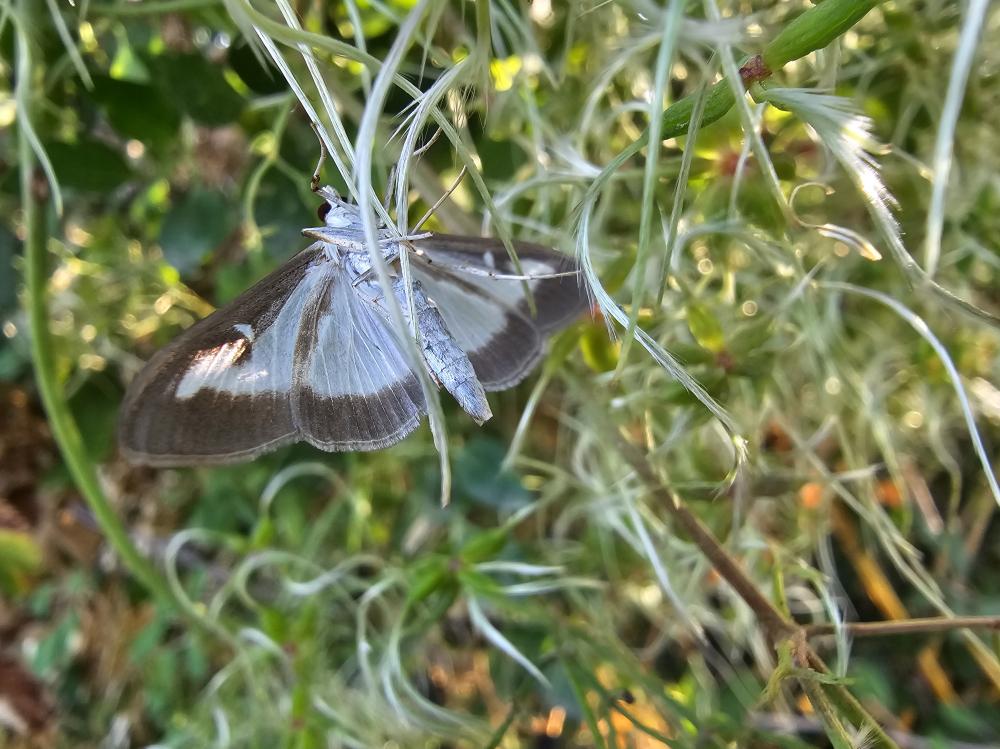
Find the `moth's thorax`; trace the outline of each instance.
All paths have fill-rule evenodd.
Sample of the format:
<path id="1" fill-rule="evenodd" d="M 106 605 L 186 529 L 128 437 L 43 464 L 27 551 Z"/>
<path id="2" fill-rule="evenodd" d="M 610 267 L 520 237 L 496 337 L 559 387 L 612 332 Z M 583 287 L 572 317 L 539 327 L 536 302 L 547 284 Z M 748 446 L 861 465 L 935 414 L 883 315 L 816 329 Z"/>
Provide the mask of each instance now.
<path id="1" fill-rule="evenodd" d="M 346 272 L 346 277 L 355 289 L 368 288 L 372 283 L 376 289 L 379 283 L 372 272 L 371 258 L 362 241 L 356 243 L 348 241 L 322 241 L 318 242 L 320 253 L 307 271 L 308 275 L 320 274 L 326 277 L 334 269 L 341 269 L 334 272 Z M 382 254 L 387 263 L 392 263 L 398 255 L 398 243 L 392 242 L 382 247 Z M 390 269 L 391 275 L 395 276 L 395 271 Z"/>
<path id="2" fill-rule="evenodd" d="M 323 249 L 323 261 L 345 267 L 351 275 L 357 276 L 371 272 L 370 256 L 366 248 L 364 229 L 359 208 L 345 201 L 331 187 L 323 186 L 317 192 L 327 202 L 320 213 L 325 225 L 304 229 L 302 233 L 319 241 Z M 393 240 L 394 233 L 379 222 L 377 230 L 381 253 L 388 263 L 398 258 L 399 244 Z"/>
<path id="3" fill-rule="evenodd" d="M 331 229 L 342 230 L 352 233 L 363 233 L 363 226 L 359 209 L 355 206 L 349 204 L 340 199 L 327 199 L 328 208 L 325 213 L 324 220 L 325 225 Z"/>

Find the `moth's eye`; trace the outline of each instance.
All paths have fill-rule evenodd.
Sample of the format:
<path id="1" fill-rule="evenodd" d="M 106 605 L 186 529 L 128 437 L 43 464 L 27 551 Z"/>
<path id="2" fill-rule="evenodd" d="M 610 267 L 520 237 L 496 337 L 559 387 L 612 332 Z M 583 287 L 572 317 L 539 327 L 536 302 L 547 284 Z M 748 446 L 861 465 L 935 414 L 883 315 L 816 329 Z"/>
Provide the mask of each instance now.
<path id="1" fill-rule="evenodd" d="M 332 207 L 328 202 L 325 202 L 317 208 L 317 213 L 319 220 L 325 222 L 327 216 Z"/>

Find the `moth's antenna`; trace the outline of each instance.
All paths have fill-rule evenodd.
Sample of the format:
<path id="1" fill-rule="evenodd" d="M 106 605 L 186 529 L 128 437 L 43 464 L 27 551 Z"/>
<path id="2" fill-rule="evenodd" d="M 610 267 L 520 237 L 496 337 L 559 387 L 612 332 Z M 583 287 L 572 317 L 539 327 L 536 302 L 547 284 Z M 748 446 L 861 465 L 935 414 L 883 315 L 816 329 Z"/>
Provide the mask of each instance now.
<path id="1" fill-rule="evenodd" d="M 318 192 L 320 188 L 321 173 L 323 165 L 327 157 L 327 151 L 317 126 L 313 121 L 311 125 L 318 138 L 320 147 L 320 154 L 318 162 L 311 179 L 310 185 L 311 189 L 314 193 Z"/>
<path id="2" fill-rule="evenodd" d="M 428 141 L 419 148 L 412 152 L 409 158 L 412 160 L 418 158 L 428 150 L 437 140 L 443 131 L 439 126 Z M 398 163 L 391 166 L 386 193 L 385 203 L 388 207 L 391 196 L 395 191 L 395 184 L 398 177 Z"/>
<path id="3" fill-rule="evenodd" d="M 456 178 L 448 189 L 422 217 L 415 225 L 411 231 L 418 232 L 420 228 L 434 213 L 443 203 L 457 188 L 467 172 L 467 166 L 464 164 Z"/>
<path id="4" fill-rule="evenodd" d="M 439 138 L 443 131 L 440 127 L 437 127 L 429 140 L 417 149 L 413 151 L 411 158 L 416 158 L 424 154 Z"/>
<path id="5" fill-rule="evenodd" d="M 397 178 L 397 164 L 393 164 L 390 169 L 386 189 L 384 204 L 388 207 L 390 197 L 394 191 L 395 182 Z"/>

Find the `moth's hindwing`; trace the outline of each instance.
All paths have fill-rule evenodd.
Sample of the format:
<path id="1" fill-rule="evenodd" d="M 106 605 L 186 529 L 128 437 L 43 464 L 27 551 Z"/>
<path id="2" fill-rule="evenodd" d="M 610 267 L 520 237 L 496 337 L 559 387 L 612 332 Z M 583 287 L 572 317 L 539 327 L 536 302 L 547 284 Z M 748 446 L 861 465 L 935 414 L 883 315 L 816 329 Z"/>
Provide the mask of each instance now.
<path id="1" fill-rule="evenodd" d="M 414 274 L 437 304 L 449 330 L 469 356 L 477 375 L 486 390 L 503 390 L 517 384 L 529 374 L 541 358 L 546 337 L 579 317 L 588 307 L 586 292 L 573 259 L 536 244 L 514 242 L 521 265 L 521 274 L 515 268 L 502 243 L 497 240 L 437 234 L 412 243 L 420 252 L 413 263 Z M 534 316 L 523 289 L 527 282 L 536 305 Z M 523 274 L 528 280 L 498 278 L 494 275 L 512 276 Z"/>

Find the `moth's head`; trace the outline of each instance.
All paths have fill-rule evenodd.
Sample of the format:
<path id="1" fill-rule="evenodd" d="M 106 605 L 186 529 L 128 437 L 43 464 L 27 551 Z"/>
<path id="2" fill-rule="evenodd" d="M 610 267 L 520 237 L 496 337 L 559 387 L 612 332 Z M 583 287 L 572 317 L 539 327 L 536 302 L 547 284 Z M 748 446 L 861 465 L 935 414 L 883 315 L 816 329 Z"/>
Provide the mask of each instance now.
<path id="1" fill-rule="evenodd" d="M 330 186 L 322 186 L 316 191 L 325 201 L 318 207 L 318 215 L 328 229 L 343 229 L 360 227 L 359 213 L 357 207 L 350 204 L 341 198 L 337 192 Z"/>
<path id="2" fill-rule="evenodd" d="M 325 201 L 317 208 L 317 213 L 324 226 L 307 228 L 302 230 L 303 235 L 322 241 L 330 242 L 336 240 L 339 234 L 346 230 L 361 231 L 362 227 L 358 208 L 342 199 L 332 187 L 322 186 L 315 191 Z"/>

